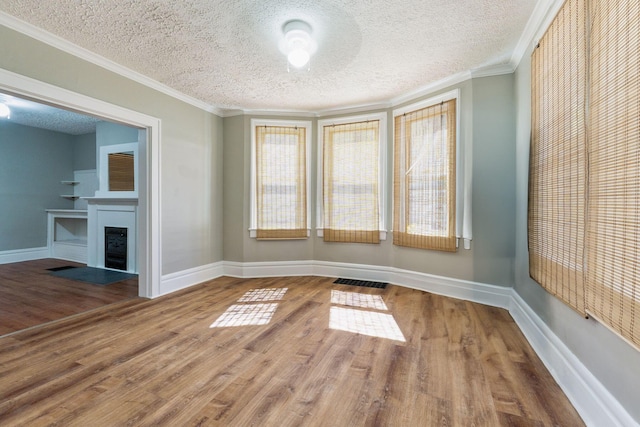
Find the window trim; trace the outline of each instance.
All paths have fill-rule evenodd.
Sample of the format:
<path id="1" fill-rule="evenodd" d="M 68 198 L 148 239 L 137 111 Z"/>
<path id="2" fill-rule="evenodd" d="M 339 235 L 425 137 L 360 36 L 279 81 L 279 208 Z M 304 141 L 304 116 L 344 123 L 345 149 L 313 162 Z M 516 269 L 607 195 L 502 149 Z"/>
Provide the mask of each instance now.
<path id="1" fill-rule="evenodd" d="M 307 130 L 305 132 L 306 160 L 306 184 L 307 198 L 306 202 L 307 214 L 306 223 L 307 221 L 307 237 L 310 237 L 311 223 L 311 191 L 311 184 L 310 180 L 311 174 L 311 144 L 312 122 L 305 120 L 288 120 L 266 119 L 251 119 L 251 139 L 250 143 L 251 147 L 250 184 L 250 217 L 249 238 L 257 238 L 257 196 L 256 181 L 257 177 L 256 162 L 256 126 L 303 127 Z"/>
<path id="2" fill-rule="evenodd" d="M 395 122 L 395 117 L 454 99 L 456 100 L 456 215 L 456 247 L 458 247 L 462 238 L 464 249 L 470 249 L 472 237 L 472 216 L 471 212 L 472 200 L 471 194 L 472 184 L 472 146 L 469 140 L 470 134 L 461 128 L 461 116 L 464 107 L 461 102 L 461 90 L 457 88 L 423 100 L 397 108 L 392 111 L 392 124 L 394 140 L 396 131 Z M 395 212 L 394 199 L 392 196 L 391 201 L 391 212 Z"/>
<path id="3" fill-rule="evenodd" d="M 386 210 L 388 197 L 387 172 L 387 142 L 388 138 L 387 127 L 387 112 L 380 112 L 353 116 L 348 116 L 329 119 L 318 120 L 317 125 L 317 153 L 316 200 L 316 231 L 318 237 L 324 237 L 324 205 L 323 188 L 324 152 L 323 148 L 324 144 L 324 127 L 333 124 L 337 125 L 360 122 L 378 120 L 380 124 L 379 133 L 379 173 L 378 182 L 380 191 L 378 203 L 380 216 L 379 220 L 380 240 L 382 241 L 386 240 L 387 230 L 386 226 L 387 220 Z"/>

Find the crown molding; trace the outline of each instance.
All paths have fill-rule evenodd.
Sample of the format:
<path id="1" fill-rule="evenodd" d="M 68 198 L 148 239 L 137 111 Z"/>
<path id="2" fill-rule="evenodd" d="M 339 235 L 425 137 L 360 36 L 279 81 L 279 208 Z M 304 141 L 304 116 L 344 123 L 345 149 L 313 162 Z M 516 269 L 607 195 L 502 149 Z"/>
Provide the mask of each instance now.
<path id="1" fill-rule="evenodd" d="M 539 0 L 536 5 L 517 43 L 510 60 L 514 70 L 518 67 L 524 55 L 530 51 L 532 46 L 546 29 L 553 18 L 564 2 L 564 0 Z"/>
<path id="2" fill-rule="evenodd" d="M 121 65 L 113 61 L 70 42 L 47 31 L 0 11 L 0 25 L 4 26 L 51 46 L 64 52 L 101 67 L 129 79 L 201 109 L 217 115 L 222 115 L 223 110 L 217 107 L 204 102 L 183 93 L 135 71 Z"/>
<path id="3" fill-rule="evenodd" d="M 230 117 L 242 115 L 261 116 L 289 117 L 295 116 L 296 117 L 312 118 L 317 117 L 316 113 L 304 110 L 273 110 L 251 109 L 236 109 L 232 110 L 226 110 L 222 115 L 222 117 Z"/>
<path id="4" fill-rule="evenodd" d="M 504 64 L 499 64 L 486 66 L 477 68 L 471 71 L 471 77 L 474 78 L 488 77 L 513 73 L 515 70 L 515 68 L 511 62 Z"/>
<path id="5" fill-rule="evenodd" d="M 360 105 L 321 110 L 316 113 L 316 117 L 321 118 L 326 118 L 330 116 L 334 116 L 350 114 L 365 113 L 374 113 L 378 110 L 384 110 L 392 107 L 392 104 L 389 102 L 381 102 L 377 103 L 363 104 Z"/>
<path id="6" fill-rule="evenodd" d="M 410 102 L 414 102 L 419 98 L 432 95 L 437 91 L 447 88 L 454 85 L 462 83 L 472 78 L 471 71 L 464 71 L 434 82 L 407 93 L 391 99 L 391 107 L 396 107 L 402 104 Z"/>

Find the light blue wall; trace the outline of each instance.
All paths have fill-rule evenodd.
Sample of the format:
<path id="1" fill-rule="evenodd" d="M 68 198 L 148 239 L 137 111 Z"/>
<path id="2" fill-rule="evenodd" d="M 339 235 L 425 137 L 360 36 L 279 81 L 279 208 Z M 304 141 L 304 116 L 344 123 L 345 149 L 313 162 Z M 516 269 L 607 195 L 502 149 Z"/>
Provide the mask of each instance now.
<path id="1" fill-rule="evenodd" d="M 98 176 L 100 176 L 100 148 L 105 146 L 137 142 L 138 140 L 138 129 L 136 128 L 105 121 L 97 123 L 96 127 L 95 142 L 96 140 L 95 157 L 95 166 Z"/>
<path id="2" fill-rule="evenodd" d="M 79 135 L 73 137 L 74 143 L 74 151 L 73 166 L 74 170 L 89 170 L 96 169 L 96 133 L 91 133 L 87 134 Z"/>
<path id="3" fill-rule="evenodd" d="M 0 251 L 45 247 L 47 243 L 47 215 L 45 210 L 50 208 L 67 209 L 73 208 L 73 201 L 59 197 L 72 192 L 67 185 L 60 184 L 62 180 L 73 180 L 74 143 L 71 135 L 28 127 L 0 120 Z"/>

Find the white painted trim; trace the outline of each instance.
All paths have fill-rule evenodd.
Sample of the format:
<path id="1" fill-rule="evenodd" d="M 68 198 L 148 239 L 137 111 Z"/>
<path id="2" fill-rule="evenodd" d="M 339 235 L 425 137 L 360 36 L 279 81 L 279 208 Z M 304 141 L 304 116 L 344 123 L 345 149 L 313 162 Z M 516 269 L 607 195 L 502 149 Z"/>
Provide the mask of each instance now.
<path id="1" fill-rule="evenodd" d="M 161 121 L 157 118 L 112 104 L 18 74 L 0 68 L 0 90 L 19 96 L 27 97 L 39 101 L 140 128 L 146 129 L 148 139 L 139 145 L 140 158 L 146 160 L 139 163 L 140 171 L 139 205 L 140 209 L 138 239 L 139 245 L 139 296 L 148 297 L 158 296 L 159 292 L 161 257 L 160 224 L 160 139 Z"/>
<path id="2" fill-rule="evenodd" d="M 250 109 L 236 109 L 232 110 L 225 110 L 221 116 L 225 118 L 243 115 L 250 115 L 255 117 L 264 116 L 272 116 L 278 117 L 289 118 L 293 116 L 303 118 L 313 118 L 317 116 L 317 114 L 311 111 L 301 110 L 293 112 L 290 110 L 278 110 L 276 109 L 272 110 Z"/>
<path id="3" fill-rule="evenodd" d="M 436 95 L 427 99 L 409 104 L 402 107 L 397 108 L 392 111 L 392 117 L 394 118 L 403 114 L 408 113 L 438 104 L 442 102 L 448 101 L 454 99 L 459 100 L 460 96 L 460 89 L 456 88 L 447 92 Z"/>
<path id="4" fill-rule="evenodd" d="M 628 427 L 638 425 L 624 408 L 541 319 L 513 289 L 509 311 L 514 320 L 535 351 L 569 399 L 584 421 L 587 426 L 611 426 Z"/>
<path id="5" fill-rule="evenodd" d="M 246 278 L 263 277 L 296 276 L 322 276 L 387 282 L 406 287 L 503 308 L 509 307 L 511 292 L 510 288 L 444 277 L 385 266 L 345 263 L 311 260 L 301 261 L 263 262 L 244 263 L 224 261 L 224 274 L 229 276 Z"/>
<path id="6" fill-rule="evenodd" d="M 386 266 L 360 264 L 344 263 L 323 261 L 314 261 L 312 275 L 360 280 L 367 280 L 391 283 L 392 275 L 394 268 Z"/>
<path id="7" fill-rule="evenodd" d="M 406 103 L 414 103 L 415 100 L 425 96 L 431 95 L 438 91 L 460 84 L 473 78 L 470 71 L 459 73 L 432 83 L 416 90 L 392 99 L 391 101 L 392 107 L 396 107 Z"/>
<path id="8" fill-rule="evenodd" d="M 31 248 L 14 250 L 10 250 L 0 251 L 0 264 L 6 264 L 10 263 L 28 261 L 49 258 L 49 251 L 47 247 L 40 247 L 38 248 Z"/>
<path id="9" fill-rule="evenodd" d="M 140 185 L 139 178 L 139 164 L 138 141 L 130 143 L 109 145 L 99 147 L 99 159 L 100 163 L 99 172 L 99 189 L 95 193 L 96 198 L 138 198 L 138 189 Z M 133 154 L 134 182 L 134 191 L 109 191 L 109 155 L 116 153 L 128 153 Z"/>
<path id="10" fill-rule="evenodd" d="M 319 118 L 349 114 L 364 114 L 375 113 L 376 111 L 385 110 L 390 108 L 394 105 L 390 102 L 378 102 L 367 104 L 355 105 L 322 110 L 315 112 L 315 116 Z"/>
<path id="11" fill-rule="evenodd" d="M 474 78 L 489 77 L 510 74 L 515 71 L 515 67 L 511 63 L 494 65 L 481 67 L 471 70 L 471 77 Z"/>
<path id="12" fill-rule="evenodd" d="M 301 276 L 312 275 L 314 261 L 292 261 L 270 262 L 252 262 L 248 263 L 224 261 L 224 275 L 233 277 L 244 278 L 270 277 L 291 276 Z"/>
<path id="13" fill-rule="evenodd" d="M 529 54 L 532 43 L 546 18 L 553 9 L 559 8 L 558 2 L 561 5 L 565 0 L 541 0 L 537 1 L 533 11 L 518 41 L 510 59 L 510 63 L 514 71 L 519 65 L 524 55 Z"/>
<path id="14" fill-rule="evenodd" d="M 159 294 L 153 296 L 161 296 L 207 281 L 215 279 L 222 276 L 224 272 L 224 266 L 222 261 L 174 273 L 163 275 L 161 279 L 160 290 Z"/>
<path id="15" fill-rule="evenodd" d="M 204 110 L 221 116 L 224 111 L 219 108 L 192 97 L 139 73 L 95 53 L 70 42 L 47 31 L 23 21 L 4 12 L 0 11 L 0 24 L 11 29 L 19 32 L 62 51 L 94 64 L 117 74 L 172 97 Z"/>

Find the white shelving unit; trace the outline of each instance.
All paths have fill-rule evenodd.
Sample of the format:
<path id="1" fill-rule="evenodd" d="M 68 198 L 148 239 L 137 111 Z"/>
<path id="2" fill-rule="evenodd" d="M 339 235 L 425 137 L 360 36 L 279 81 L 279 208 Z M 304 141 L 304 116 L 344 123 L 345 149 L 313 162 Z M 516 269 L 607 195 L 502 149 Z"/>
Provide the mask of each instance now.
<path id="1" fill-rule="evenodd" d="M 88 255 L 87 236 L 87 210 L 55 209 L 47 209 L 48 217 L 48 241 L 49 257 L 68 260 L 86 264 Z"/>

